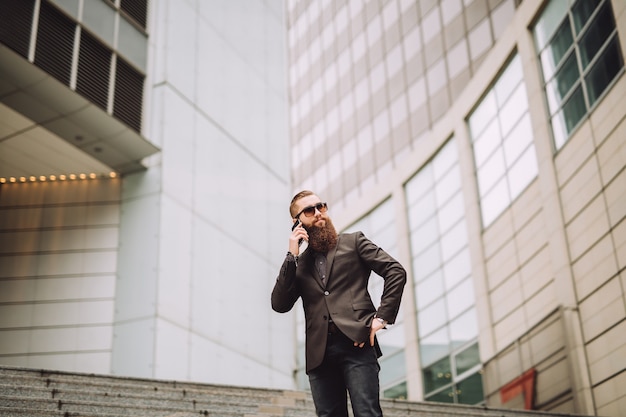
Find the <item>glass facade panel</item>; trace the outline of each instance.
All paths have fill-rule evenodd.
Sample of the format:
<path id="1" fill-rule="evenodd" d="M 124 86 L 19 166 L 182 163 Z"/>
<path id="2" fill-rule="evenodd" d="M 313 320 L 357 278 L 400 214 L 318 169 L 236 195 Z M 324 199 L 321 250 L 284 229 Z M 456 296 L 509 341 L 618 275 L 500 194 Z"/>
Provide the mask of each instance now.
<path id="1" fill-rule="evenodd" d="M 472 308 L 450 323 L 450 334 L 452 349 L 463 345 L 477 337 L 478 333 L 478 329 L 475 309 Z"/>
<path id="2" fill-rule="evenodd" d="M 455 317 L 474 304 L 474 293 L 472 280 L 468 278 L 452 290 L 447 293 L 446 301 L 448 317 Z"/>
<path id="3" fill-rule="evenodd" d="M 482 376 L 479 372 L 458 383 L 456 392 L 457 396 L 457 401 L 462 404 L 479 404 L 484 400 L 484 396 L 482 382 Z"/>
<path id="4" fill-rule="evenodd" d="M 420 355 L 422 366 L 425 366 L 431 363 L 438 358 L 440 358 L 450 352 L 450 341 L 448 333 L 448 329 L 445 327 L 420 340 Z"/>
<path id="5" fill-rule="evenodd" d="M 438 152 L 430 162 L 405 184 L 410 235 L 414 293 L 416 301 L 419 351 L 424 379 L 424 393 L 426 400 L 455 402 L 454 386 L 455 374 L 452 368 L 454 349 L 477 343 L 477 325 L 474 307 L 475 302 L 468 243 L 467 226 L 464 214 L 464 202 L 461 186 L 461 175 L 456 144 L 452 138 Z M 498 132 L 495 145 L 491 144 L 492 137 L 484 133 L 492 130 L 492 124 L 499 133 L 499 122 L 489 111 L 497 108 L 496 94 L 492 91 L 487 96 L 488 102 L 481 104 L 477 109 L 479 116 L 471 124 L 471 129 L 484 135 L 484 153 L 488 155 L 490 147 L 502 154 L 500 136 Z M 501 95 L 511 100 L 515 86 L 511 89 L 501 88 Z M 415 211 L 423 211 L 426 206 L 428 214 L 416 214 Z M 451 334 L 458 338 L 451 344 Z M 467 327 L 459 330 L 458 325 Z"/>
<path id="6" fill-rule="evenodd" d="M 598 99 L 616 76 L 617 74 L 624 65 L 617 38 L 613 38 L 607 47 L 586 76 L 585 81 L 589 97 L 589 103 L 592 107 Z"/>
<path id="7" fill-rule="evenodd" d="M 476 164 L 478 166 L 482 166 L 486 160 L 490 157 L 500 144 L 499 124 L 497 119 L 493 119 L 492 121 L 483 132 L 476 140 L 474 144 L 474 152 Z"/>
<path id="8" fill-rule="evenodd" d="M 575 29 L 576 33 L 581 33 L 580 32 L 589 19 L 589 18 L 600 3 L 600 0 L 578 0 L 572 8 L 572 12 L 574 24 Z"/>
<path id="9" fill-rule="evenodd" d="M 518 169 L 513 169 L 519 164 L 518 159 L 523 152 L 528 152 L 529 157 L 535 157 L 532 139 L 532 131 L 529 121 L 528 101 L 520 58 L 516 55 L 510 61 L 486 97 L 489 103 L 486 107 L 482 102 L 477 107 L 476 111 L 469 116 L 468 123 L 471 131 L 479 193 L 481 200 L 481 210 L 484 227 L 488 227 L 512 202 L 537 174 L 537 165 L 525 160 L 525 167 L 529 168 L 521 176 Z M 499 125 L 499 129 L 489 128 L 476 137 L 472 126 L 481 125 L 481 121 L 490 118 Z M 489 109 L 493 114 L 486 114 L 485 109 Z M 501 102 L 500 97 L 506 100 Z M 487 133 L 489 138 L 484 137 Z"/>
<path id="10" fill-rule="evenodd" d="M 586 68 L 596 55 L 606 41 L 612 33 L 615 28 L 615 24 L 612 13 L 610 9 L 609 3 L 605 3 L 594 18 L 592 22 L 580 40 L 580 55 L 583 68 Z"/>
<path id="11" fill-rule="evenodd" d="M 127 59 L 141 70 L 146 72 L 147 58 L 147 36 L 138 30 L 124 18 L 120 17 L 119 22 L 119 36 L 120 40 L 118 47 L 119 50 Z"/>
<path id="12" fill-rule="evenodd" d="M 446 309 L 444 299 L 441 298 L 428 306 L 421 311 L 418 316 L 419 336 L 423 336 L 427 335 L 436 329 L 442 326 L 446 321 Z"/>
<path id="13" fill-rule="evenodd" d="M 614 79 L 622 72 L 624 65 L 610 0 L 581 0 L 571 3 L 558 0 L 552 0 L 543 11 L 533 30 L 537 50 L 540 57 L 547 99 L 550 109 L 555 148 L 560 149 Z M 566 62 L 559 66 L 559 58 L 568 53 Z M 553 36 L 550 28 L 557 24 L 559 28 Z M 556 69 L 556 76 L 552 78 Z"/>
<path id="14" fill-rule="evenodd" d="M 401 383 L 396 385 L 383 391 L 383 395 L 385 398 L 400 399 L 407 399 L 408 397 L 407 385 L 405 381 Z"/>
<path id="15" fill-rule="evenodd" d="M 116 12 L 113 8 L 108 6 L 104 1 L 85 1 L 83 4 L 83 11 L 82 20 L 87 28 L 94 33 L 110 46 L 112 47 L 114 44 L 115 22 Z"/>
<path id="16" fill-rule="evenodd" d="M 426 392 L 430 392 L 449 384 L 452 380 L 452 371 L 450 365 L 450 359 L 447 357 L 423 369 L 423 379 L 425 390 Z"/>
<path id="17" fill-rule="evenodd" d="M 459 353 L 455 357 L 455 370 L 457 375 L 461 375 L 468 371 L 474 367 L 480 364 L 480 361 L 478 344 L 473 344 L 468 348 Z"/>
<path id="18" fill-rule="evenodd" d="M 444 292 L 443 281 L 441 276 L 442 274 L 440 270 L 436 270 L 433 274 L 417 284 L 416 285 L 416 301 L 418 309 L 422 309 L 432 302 L 436 299 L 442 296 Z"/>
<path id="19" fill-rule="evenodd" d="M 556 111 L 562 101 L 577 82 L 579 79 L 579 70 L 575 54 L 573 51 L 569 57 L 560 68 L 556 75 L 546 86 L 548 101 L 551 112 Z"/>
<path id="20" fill-rule="evenodd" d="M 425 398 L 426 401 L 429 401 L 445 403 L 454 403 L 454 394 L 451 387 L 447 389 L 443 390 L 436 393 Z"/>

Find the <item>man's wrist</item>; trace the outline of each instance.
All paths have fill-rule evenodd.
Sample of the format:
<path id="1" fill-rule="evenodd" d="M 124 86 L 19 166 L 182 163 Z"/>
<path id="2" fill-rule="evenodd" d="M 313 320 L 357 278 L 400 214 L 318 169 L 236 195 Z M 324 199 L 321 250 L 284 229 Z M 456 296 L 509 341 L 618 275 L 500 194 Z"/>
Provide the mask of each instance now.
<path id="1" fill-rule="evenodd" d="M 286 255 L 286 257 L 288 261 L 292 261 L 297 263 L 298 259 L 298 256 L 293 254 L 291 251 L 288 251 Z"/>
<path id="2" fill-rule="evenodd" d="M 380 317 L 376 316 L 373 318 L 377 320 L 383 325 L 381 326 L 386 327 L 388 323 L 387 320 L 384 319 Z"/>

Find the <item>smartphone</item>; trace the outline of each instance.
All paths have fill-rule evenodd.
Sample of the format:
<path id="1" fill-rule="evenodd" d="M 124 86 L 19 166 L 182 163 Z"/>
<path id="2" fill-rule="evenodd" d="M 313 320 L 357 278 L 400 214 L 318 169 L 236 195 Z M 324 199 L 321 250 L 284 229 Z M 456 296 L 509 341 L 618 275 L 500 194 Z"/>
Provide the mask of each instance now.
<path id="1" fill-rule="evenodd" d="M 298 219 L 296 219 L 296 223 L 295 221 L 291 229 L 292 231 L 301 224 L 300 220 Z M 301 238 L 298 243 L 299 247 L 303 242 L 303 238 Z"/>

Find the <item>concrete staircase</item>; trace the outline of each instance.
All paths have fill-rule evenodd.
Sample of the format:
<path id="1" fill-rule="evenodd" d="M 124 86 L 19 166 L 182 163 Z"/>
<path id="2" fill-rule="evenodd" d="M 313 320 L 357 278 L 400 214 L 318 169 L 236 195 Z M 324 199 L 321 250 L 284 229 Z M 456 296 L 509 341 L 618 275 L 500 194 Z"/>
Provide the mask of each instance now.
<path id="1" fill-rule="evenodd" d="M 305 392 L 230 386 L 76 373 L 0 366 L 0 417 L 118 417 L 122 416 L 153 417 L 184 417 L 199 416 L 222 417 L 314 417 L 315 413 L 310 393 Z M 475 407 L 434 403 L 420 403 L 398 400 L 384 400 L 382 404 L 386 417 L 414 416 L 427 417 L 471 417 L 475 416 L 492 417 L 558 417 L 566 415 Z"/>

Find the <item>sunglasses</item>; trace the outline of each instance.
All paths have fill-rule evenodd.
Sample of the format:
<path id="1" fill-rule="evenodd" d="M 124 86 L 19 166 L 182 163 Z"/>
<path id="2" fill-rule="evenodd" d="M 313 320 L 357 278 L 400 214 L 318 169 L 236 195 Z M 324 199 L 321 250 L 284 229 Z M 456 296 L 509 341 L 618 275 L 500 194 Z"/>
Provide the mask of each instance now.
<path id="1" fill-rule="evenodd" d="M 320 202 L 312 206 L 309 206 L 303 209 L 293 218 L 298 219 L 300 215 L 303 214 L 307 217 L 312 217 L 315 213 L 316 210 L 320 212 L 320 213 L 324 213 L 326 212 L 328 208 L 327 203 L 323 202 L 324 203 Z"/>

